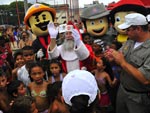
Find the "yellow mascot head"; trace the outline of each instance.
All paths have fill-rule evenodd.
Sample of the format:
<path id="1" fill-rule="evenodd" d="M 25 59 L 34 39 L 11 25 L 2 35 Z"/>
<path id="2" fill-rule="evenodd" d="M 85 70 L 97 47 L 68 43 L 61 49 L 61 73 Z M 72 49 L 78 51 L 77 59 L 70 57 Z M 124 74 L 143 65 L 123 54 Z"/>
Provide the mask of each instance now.
<path id="1" fill-rule="evenodd" d="M 33 4 L 27 11 L 26 16 L 25 14 L 24 21 L 25 25 L 31 29 L 34 35 L 35 34 L 37 36 L 44 36 L 48 35 L 48 31 L 47 26 L 49 22 L 54 22 L 55 16 L 56 16 L 56 12 L 54 8 L 51 8 L 42 4 Z"/>
<path id="2" fill-rule="evenodd" d="M 126 31 L 127 30 L 122 30 L 118 28 L 118 25 L 122 24 L 122 22 L 123 24 L 125 20 L 125 16 L 128 14 L 136 12 L 146 15 L 147 13 L 146 8 L 145 8 L 143 3 L 139 0 L 120 0 L 120 1 L 116 3 L 110 13 L 111 19 L 115 29 L 116 29 L 119 34 L 117 37 L 117 41 L 122 42 L 122 43 L 126 41 L 128 37 L 127 38 Z"/>
<path id="3" fill-rule="evenodd" d="M 89 6 L 90 7 L 84 9 L 81 15 L 82 22 L 84 23 L 84 26 L 87 32 L 93 36 L 102 36 L 107 33 L 108 27 L 109 25 L 107 16 L 109 15 L 109 11 L 107 10 L 106 9 L 104 5 L 102 4 L 96 4 Z"/>

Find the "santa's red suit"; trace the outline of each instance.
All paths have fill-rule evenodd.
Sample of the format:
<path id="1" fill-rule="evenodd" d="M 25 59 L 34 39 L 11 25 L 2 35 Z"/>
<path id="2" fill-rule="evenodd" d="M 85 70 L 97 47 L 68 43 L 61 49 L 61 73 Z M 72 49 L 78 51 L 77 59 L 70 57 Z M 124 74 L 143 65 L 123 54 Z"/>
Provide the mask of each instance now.
<path id="1" fill-rule="evenodd" d="M 62 62 L 62 66 L 64 71 L 67 73 L 73 70 L 78 69 L 85 68 L 89 71 L 91 71 L 92 67 L 90 66 L 91 64 L 92 61 L 93 63 L 93 54 L 90 53 L 92 53 L 90 49 L 88 49 L 82 41 L 81 41 L 80 45 L 76 48 L 75 47 L 72 51 L 68 51 L 64 50 L 63 45 L 58 46 L 54 46 L 56 47 L 51 51 L 48 51 L 49 57 L 49 59 L 58 58 L 60 58 Z"/>

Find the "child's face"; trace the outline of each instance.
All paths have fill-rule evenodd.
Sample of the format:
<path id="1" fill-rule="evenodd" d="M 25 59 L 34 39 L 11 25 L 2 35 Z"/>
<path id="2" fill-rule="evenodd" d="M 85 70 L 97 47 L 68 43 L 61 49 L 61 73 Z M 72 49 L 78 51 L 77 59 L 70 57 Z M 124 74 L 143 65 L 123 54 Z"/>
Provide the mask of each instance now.
<path id="1" fill-rule="evenodd" d="M 101 51 L 101 47 L 97 44 L 94 44 L 93 42 L 92 47 L 92 48 L 94 52 L 99 51 Z"/>
<path id="2" fill-rule="evenodd" d="M 25 88 L 24 84 L 20 84 L 20 86 L 18 88 L 18 96 L 25 96 L 26 92 L 26 88 Z"/>
<path id="3" fill-rule="evenodd" d="M 18 68 L 19 67 L 20 67 L 24 65 L 25 63 L 25 62 L 22 55 L 18 55 L 16 58 L 16 62 L 15 62 Z"/>
<path id="4" fill-rule="evenodd" d="M 56 63 L 52 63 L 50 66 L 50 70 L 53 75 L 55 76 L 59 75 L 60 71 L 60 66 Z"/>
<path id="5" fill-rule="evenodd" d="M 99 69 L 103 69 L 104 68 L 103 63 L 104 62 L 100 59 L 98 60 L 97 61 L 97 68 Z"/>
<path id="6" fill-rule="evenodd" d="M 7 83 L 7 79 L 6 76 L 0 76 L 0 88 L 5 88 L 6 87 L 8 82 Z"/>
<path id="7" fill-rule="evenodd" d="M 33 67 L 31 70 L 31 71 L 30 75 L 33 80 L 34 81 L 38 84 L 41 84 L 43 82 L 43 78 L 45 74 L 42 68 L 37 66 L 38 67 Z"/>
<path id="8" fill-rule="evenodd" d="M 89 36 L 87 34 L 83 39 L 84 43 L 86 44 L 90 44 L 91 42 L 91 40 Z"/>
<path id="9" fill-rule="evenodd" d="M 25 62 L 34 61 L 34 56 L 35 58 L 34 53 L 32 50 L 24 50 L 23 53 L 23 57 L 25 61 Z"/>

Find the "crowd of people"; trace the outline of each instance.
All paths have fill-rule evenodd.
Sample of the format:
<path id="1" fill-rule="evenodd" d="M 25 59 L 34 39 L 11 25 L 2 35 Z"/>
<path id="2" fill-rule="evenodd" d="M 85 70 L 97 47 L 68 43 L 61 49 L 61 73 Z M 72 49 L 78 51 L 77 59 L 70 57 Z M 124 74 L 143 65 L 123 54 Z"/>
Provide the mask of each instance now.
<path id="1" fill-rule="evenodd" d="M 5 29 L 1 29 L 0 44 L 0 112 L 3 113 L 134 113 L 132 112 L 141 113 L 150 113 L 150 56 L 149 50 L 150 46 L 150 34 L 148 26 L 148 21 L 144 15 L 136 13 L 125 15 L 125 22 L 117 27 L 126 31 L 129 39 L 124 43 L 117 42 L 115 38 L 109 45 L 100 39 L 93 39 L 89 33 L 83 32 L 82 23 L 72 22 L 74 24 L 63 24 L 64 29 L 61 29 L 62 25 L 56 26 L 51 21 L 48 25 L 48 31 L 51 37 L 50 45 L 48 45 L 47 52 L 48 58 L 44 57 L 44 54 L 42 50 L 36 52 L 32 45 L 34 40 L 32 33 L 28 30 L 20 28 L 15 28 L 9 27 Z M 11 48 L 17 48 L 14 52 Z M 16 46 L 14 43 L 16 40 Z"/>

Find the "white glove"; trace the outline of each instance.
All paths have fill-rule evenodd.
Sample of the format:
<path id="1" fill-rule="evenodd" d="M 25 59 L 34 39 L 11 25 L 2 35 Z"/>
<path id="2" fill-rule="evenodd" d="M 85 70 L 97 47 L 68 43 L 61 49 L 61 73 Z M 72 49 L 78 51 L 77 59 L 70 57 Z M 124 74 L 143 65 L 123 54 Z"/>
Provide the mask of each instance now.
<path id="1" fill-rule="evenodd" d="M 47 26 L 48 27 L 48 31 L 51 37 L 51 38 L 56 39 L 56 38 L 58 34 L 58 27 L 56 30 L 56 26 L 55 28 L 54 23 L 50 22 Z"/>
<path id="2" fill-rule="evenodd" d="M 72 30 L 72 35 L 74 39 L 74 41 L 77 47 L 80 43 L 82 41 L 80 40 L 80 36 L 79 32 L 75 29 Z"/>
<path id="3" fill-rule="evenodd" d="M 39 49 L 39 51 L 37 53 L 37 58 L 42 58 L 44 55 L 43 51 L 41 50 L 43 49 Z"/>

